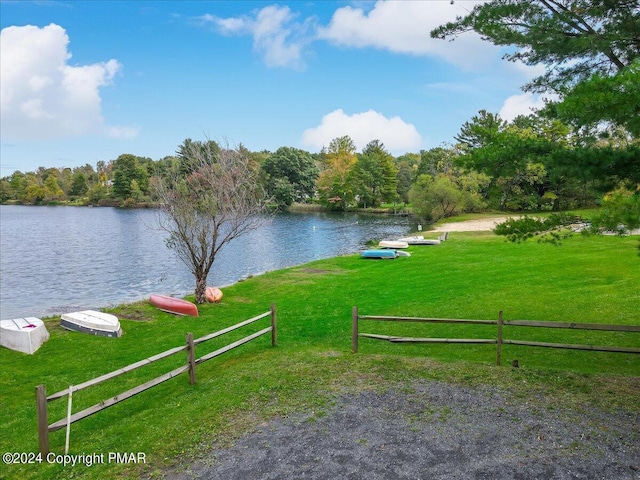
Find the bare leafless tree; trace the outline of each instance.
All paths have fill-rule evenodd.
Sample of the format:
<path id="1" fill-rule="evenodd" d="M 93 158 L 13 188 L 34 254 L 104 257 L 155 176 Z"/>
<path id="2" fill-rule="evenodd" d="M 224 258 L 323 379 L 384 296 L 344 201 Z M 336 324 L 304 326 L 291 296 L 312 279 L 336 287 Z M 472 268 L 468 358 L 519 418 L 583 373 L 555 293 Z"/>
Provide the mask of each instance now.
<path id="1" fill-rule="evenodd" d="M 159 180 L 156 185 L 157 198 L 161 205 L 161 213 L 158 220 L 159 228 L 168 233 L 167 244 L 190 269 L 196 280 L 195 295 L 197 303 L 204 303 L 208 275 L 220 250 L 232 240 L 263 225 L 269 218 L 265 193 L 258 180 L 258 173 L 251 166 L 249 158 L 239 149 L 221 148 L 214 141 L 196 142 L 187 139 L 178 149 L 180 164 L 175 173 Z"/>

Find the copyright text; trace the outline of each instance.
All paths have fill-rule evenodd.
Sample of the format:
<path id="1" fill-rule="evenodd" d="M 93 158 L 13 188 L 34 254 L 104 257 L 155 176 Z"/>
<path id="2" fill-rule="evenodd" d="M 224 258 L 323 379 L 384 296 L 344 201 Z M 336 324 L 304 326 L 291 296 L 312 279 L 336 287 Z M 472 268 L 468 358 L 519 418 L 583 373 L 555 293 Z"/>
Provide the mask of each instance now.
<path id="1" fill-rule="evenodd" d="M 146 463 L 146 453 L 142 452 L 119 452 L 97 453 L 67 454 L 58 454 L 51 452 L 45 455 L 33 452 L 7 452 L 2 455 L 2 462 L 6 464 L 39 464 L 43 463 L 52 464 L 59 464 L 65 466 L 71 466 L 82 465 L 89 467 L 95 464 L 142 464 Z"/>

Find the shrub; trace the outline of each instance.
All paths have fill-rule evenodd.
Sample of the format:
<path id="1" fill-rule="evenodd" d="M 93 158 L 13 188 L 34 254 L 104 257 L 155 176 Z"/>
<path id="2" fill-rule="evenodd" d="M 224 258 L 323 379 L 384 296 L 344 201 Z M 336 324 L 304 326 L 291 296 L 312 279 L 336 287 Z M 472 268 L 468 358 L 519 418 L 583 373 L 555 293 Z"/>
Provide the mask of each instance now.
<path id="1" fill-rule="evenodd" d="M 601 233 L 604 231 L 610 231 L 622 235 L 640 227 L 640 185 L 635 193 L 623 187 L 617 189 L 609 193 L 603 198 L 601 210 L 591 220 L 590 233 Z"/>
<path id="2" fill-rule="evenodd" d="M 494 232 L 498 235 L 502 235 L 506 237 L 508 241 L 519 243 L 533 237 L 538 237 L 538 241 L 558 244 L 573 233 L 573 229 L 569 228 L 571 225 L 583 223 L 581 217 L 565 213 L 553 214 L 546 218 L 536 218 L 525 216 L 519 219 L 509 218 L 504 222 L 498 225 L 494 228 Z"/>

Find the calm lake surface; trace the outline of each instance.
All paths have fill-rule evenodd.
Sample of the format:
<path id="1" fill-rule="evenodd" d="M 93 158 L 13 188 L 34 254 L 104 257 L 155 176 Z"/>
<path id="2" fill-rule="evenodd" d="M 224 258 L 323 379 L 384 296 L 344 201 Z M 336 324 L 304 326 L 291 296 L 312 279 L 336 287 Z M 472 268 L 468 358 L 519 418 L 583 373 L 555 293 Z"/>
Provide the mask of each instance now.
<path id="1" fill-rule="evenodd" d="M 158 212 L 154 210 L 108 208 L 0 206 L 0 317 L 4 319 L 31 316 L 42 317 L 83 309 L 96 309 L 147 298 L 152 292 L 182 296 L 193 292 L 196 283 L 189 270 L 164 243 L 167 234 L 156 229 Z M 279 215 L 266 225 L 233 241 L 224 248 L 216 259 L 208 280 L 208 285 L 225 286 L 249 276 L 325 258 L 358 252 L 372 239 L 394 239 L 407 234 L 411 229 L 411 220 L 405 217 L 375 216 L 352 214 L 307 213 L 303 214 L 288 213 Z"/>

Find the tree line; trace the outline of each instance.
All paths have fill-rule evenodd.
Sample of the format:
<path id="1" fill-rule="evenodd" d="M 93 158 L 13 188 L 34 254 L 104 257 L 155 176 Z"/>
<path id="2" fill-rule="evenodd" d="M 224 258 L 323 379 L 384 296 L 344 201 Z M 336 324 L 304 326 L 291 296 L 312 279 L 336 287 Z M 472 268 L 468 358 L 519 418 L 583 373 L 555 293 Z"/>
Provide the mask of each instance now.
<path id="1" fill-rule="evenodd" d="M 411 204 L 415 212 L 427 219 L 436 219 L 461 213 L 490 209 L 506 211 L 555 211 L 594 205 L 607 192 L 623 186 L 632 191 L 640 181 L 640 141 L 621 127 L 600 132 L 597 138 L 586 138 L 559 120 L 533 115 L 519 117 L 508 123 L 497 115 L 483 110 L 462 125 L 455 143 L 396 157 L 389 153 L 381 141 L 373 140 L 358 152 L 350 136 L 335 138 L 325 150 L 315 153 L 292 147 L 282 147 L 274 151 L 251 152 L 241 145 L 236 150 L 249 159 L 252 168 L 275 208 L 284 209 L 295 203 L 316 203 L 333 210 Z M 220 153 L 222 147 L 214 141 L 197 142 L 187 138 L 174 155 L 155 160 L 126 153 L 108 162 L 72 168 L 40 168 L 34 172 L 16 172 L 0 180 L 0 199 L 3 203 L 52 204 L 63 202 L 98 205 L 135 206 L 157 203 L 156 186 L 166 178 L 189 171 L 188 157 L 183 153 L 199 143 Z"/>
<path id="2" fill-rule="evenodd" d="M 505 59 L 532 65 L 545 64 L 545 72 L 524 86 L 525 91 L 554 94 L 541 111 L 506 121 L 497 114 L 482 110 L 463 124 L 451 144 L 394 157 L 379 140 L 373 139 L 359 152 L 349 136 L 335 138 L 318 154 L 291 147 L 253 153 L 240 144 L 233 152 L 246 158 L 256 181 L 275 209 L 284 209 L 295 203 L 317 203 L 329 209 L 374 208 L 388 204 L 411 205 L 414 212 L 429 220 L 486 209 L 521 212 L 546 210 L 557 211 L 617 201 L 619 209 L 640 217 L 637 206 L 640 193 L 640 9 L 637 0 L 493 0 L 476 5 L 466 16 L 430 31 L 433 38 L 452 40 L 472 30 L 496 45 L 512 47 Z M 17 172 L 0 180 L 0 201 L 32 204 L 71 202 L 101 205 L 133 206 L 159 202 L 158 187 L 165 179 L 193 174 L 192 151 L 207 148 L 211 159 L 230 150 L 212 141 L 196 142 L 187 138 L 174 154 L 158 160 L 126 154 L 110 161 L 76 168 L 40 168 L 35 172 Z"/>

